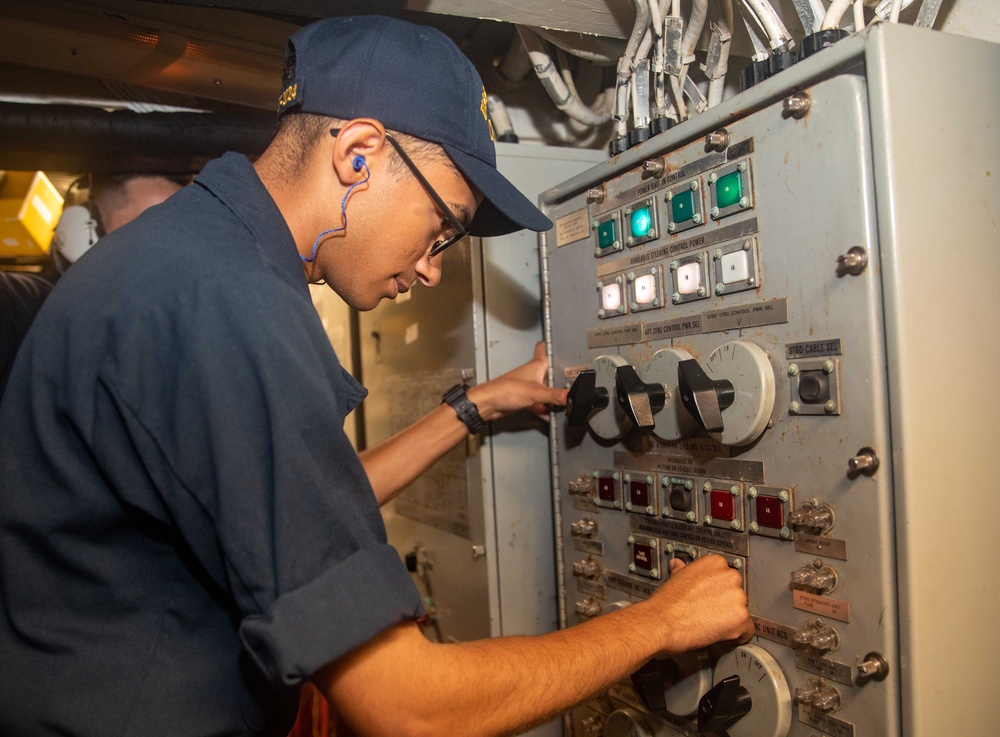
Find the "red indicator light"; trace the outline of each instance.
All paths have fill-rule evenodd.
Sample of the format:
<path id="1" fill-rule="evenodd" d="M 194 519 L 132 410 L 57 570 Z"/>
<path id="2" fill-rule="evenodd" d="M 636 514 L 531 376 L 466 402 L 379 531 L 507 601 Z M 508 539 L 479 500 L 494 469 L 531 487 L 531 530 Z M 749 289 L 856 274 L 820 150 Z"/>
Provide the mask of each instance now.
<path id="1" fill-rule="evenodd" d="M 630 492 L 630 501 L 633 506 L 648 507 L 650 503 L 649 485 L 644 481 L 632 481 L 629 486 Z"/>
<path id="2" fill-rule="evenodd" d="M 735 498 L 729 491 L 713 490 L 710 494 L 711 516 L 717 519 L 731 521 L 735 518 Z"/>
<path id="3" fill-rule="evenodd" d="M 648 571 L 653 568 L 654 560 L 654 552 L 652 546 L 640 543 L 635 543 L 633 547 L 633 558 L 635 566 Z"/>
<path id="4" fill-rule="evenodd" d="M 783 516 L 783 507 L 781 502 L 777 497 L 761 495 L 756 498 L 756 520 L 759 526 L 777 529 L 784 527 Z"/>
<path id="5" fill-rule="evenodd" d="M 617 484 L 613 477 L 598 477 L 598 496 L 602 501 L 613 502 L 617 500 Z"/>

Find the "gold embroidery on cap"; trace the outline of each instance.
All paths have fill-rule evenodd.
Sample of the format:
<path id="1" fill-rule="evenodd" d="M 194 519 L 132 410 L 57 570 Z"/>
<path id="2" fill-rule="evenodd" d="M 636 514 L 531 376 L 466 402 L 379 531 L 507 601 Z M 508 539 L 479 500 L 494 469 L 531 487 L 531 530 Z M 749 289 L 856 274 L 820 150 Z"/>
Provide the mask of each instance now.
<path id="1" fill-rule="evenodd" d="M 480 110 L 484 118 L 484 120 L 488 120 L 487 110 L 488 108 L 488 101 L 487 94 L 483 86 L 482 93 L 482 97 L 481 101 Z"/>
<path id="2" fill-rule="evenodd" d="M 287 106 L 291 102 L 295 100 L 297 96 L 297 83 L 286 88 L 281 94 L 278 101 L 279 108 Z"/>

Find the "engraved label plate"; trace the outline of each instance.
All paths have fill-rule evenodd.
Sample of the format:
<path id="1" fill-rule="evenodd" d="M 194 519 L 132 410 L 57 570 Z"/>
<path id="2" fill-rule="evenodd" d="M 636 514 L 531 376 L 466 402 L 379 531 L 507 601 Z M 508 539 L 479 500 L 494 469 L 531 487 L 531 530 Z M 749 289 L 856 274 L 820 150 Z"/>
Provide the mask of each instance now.
<path id="1" fill-rule="evenodd" d="M 576 538 L 574 539 L 575 549 L 578 551 L 600 556 L 604 556 L 604 546 L 602 541 Z"/>
<path id="2" fill-rule="evenodd" d="M 650 447 L 649 452 L 632 454 L 626 451 L 615 451 L 614 456 L 614 466 L 641 471 L 682 475 L 698 475 L 735 480 L 752 483 L 764 483 L 764 462 L 721 458 L 713 458 L 687 457 L 662 454 L 666 450 L 677 452 L 678 448 L 672 447 L 668 449 Z"/>
<path id="3" fill-rule="evenodd" d="M 664 177 L 666 183 L 671 184 L 707 171 L 712 168 L 723 165 L 726 161 L 725 155 L 719 153 L 715 153 L 692 162 L 672 171 L 668 172 Z"/>
<path id="4" fill-rule="evenodd" d="M 573 498 L 573 508 L 578 511 L 593 513 L 598 513 L 600 508 L 594 503 L 592 499 L 575 496 Z"/>
<path id="5" fill-rule="evenodd" d="M 798 712 L 798 718 L 800 722 L 820 730 L 833 737 L 854 737 L 855 731 L 854 725 L 827 714 L 823 714 L 803 705 L 799 705 Z"/>
<path id="6" fill-rule="evenodd" d="M 556 245 L 559 247 L 588 238 L 591 232 L 590 221 L 586 208 L 585 208 L 559 218 L 555 222 Z"/>
<path id="7" fill-rule="evenodd" d="M 649 597 L 656 588 L 652 583 L 631 577 L 611 571 L 606 571 L 605 576 L 606 587 L 644 599 Z"/>
<path id="8" fill-rule="evenodd" d="M 587 336 L 588 348 L 595 348 L 615 346 L 642 342 L 642 323 L 637 323 L 604 328 L 599 328 L 588 331 Z"/>
<path id="9" fill-rule="evenodd" d="M 791 360 L 809 358 L 820 356 L 825 356 L 842 355 L 843 351 L 842 342 L 840 338 L 835 339 L 821 340 L 786 344 L 786 358 Z"/>
<path id="10" fill-rule="evenodd" d="M 722 552 L 745 557 L 749 555 L 749 541 L 746 535 L 720 528 L 695 525 L 678 520 L 649 517 L 632 516 L 630 520 L 630 531 L 661 537 L 666 537 L 678 542 L 706 547 Z"/>
<path id="11" fill-rule="evenodd" d="M 604 259 L 596 267 L 596 276 L 603 277 L 616 272 L 624 271 L 652 262 L 665 259 L 693 250 L 740 239 L 757 233 L 759 227 L 757 217 L 749 219 L 718 228 L 710 233 L 663 245 L 647 251 L 640 251 L 621 256 L 611 261 Z"/>
<path id="12" fill-rule="evenodd" d="M 702 333 L 702 319 L 700 314 L 656 322 L 646 324 L 643 329 L 643 337 L 645 341 L 663 340 L 678 337 Z"/>
<path id="13" fill-rule="evenodd" d="M 598 582 L 577 578 L 577 589 L 580 594 L 592 596 L 606 601 L 607 596 L 606 587 Z"/>
<path id="14" fill-rule="evenodd" d="M 705 312 L 703 316 L 703 323 L 705 332 L 724 331 L 786 323 L 788 322 L 788 298 L 783 298 L 768 301 L 717 309 Z"/>
<path id="15" fill-rule="evenodd" d="M 758 637 L 790 647 L 793 647 L 793 638 L 797 630 L 794 628 L 778 622 L 758 617 L 753 617 L 756 633 Z"/>
<path id="16" fill-rule="evenodd" d="M 753 139 L 751 138 L 732 145 L 727 148 L 726 154 L 727 161 L 732 161 L 738 158 L 748 155 L 754 151 L 754 146 Z"/>
<path id="17" fill-rule="evenodd" d="M 840 621 L 846 623 L 850 623 L 850 602 L 813 594 L 799 590 L 792 590 L 794 608 Z"/>
<path id="18" fill-rule="evenodd" d="M 815 536 L 803 533 L 798 533 L 795 542 L 795 550 L 799 552 L 847 561 L 848 557 L 846 541 L 837 539 Z"/>
<path id="19" fill-rule="evenodd" d="M 818 655 L 807 650 L 796 650 L 796 667 L 848 686 L 854 686 L 851 666 Z"/>

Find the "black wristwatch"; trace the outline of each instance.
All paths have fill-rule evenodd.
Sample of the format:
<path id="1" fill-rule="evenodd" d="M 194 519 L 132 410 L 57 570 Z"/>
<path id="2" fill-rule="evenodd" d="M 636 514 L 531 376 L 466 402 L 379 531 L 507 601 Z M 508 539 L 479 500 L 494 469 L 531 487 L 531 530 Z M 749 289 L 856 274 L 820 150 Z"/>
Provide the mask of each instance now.
<path id="1" fill-rule="evenodd" d="M 475 434 L 481 432 L 485 427 L 485 422 L 479 413 L 477 406 L 467 397 L 468 385 L 455 385 L 445 392 L 442 399 L 442 403 L 447 403 L 452 407 L 471 433 Z"/>

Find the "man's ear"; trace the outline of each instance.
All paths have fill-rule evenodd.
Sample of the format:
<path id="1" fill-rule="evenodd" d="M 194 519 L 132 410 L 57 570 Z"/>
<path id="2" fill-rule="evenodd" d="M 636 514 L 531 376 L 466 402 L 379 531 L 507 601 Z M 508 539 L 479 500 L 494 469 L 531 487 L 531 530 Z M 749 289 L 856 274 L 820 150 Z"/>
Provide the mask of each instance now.
<path id="1" fill-rule="evenodd" d="M 384 126 L 377 120 L 369 118 L 352 119 L 342 126 L 334 139 L 332 154 L 332 166 L 340 182 L 348 187 L 368 175 L 365 169 L 378 168 L 382 161 L 388 155 Z"/>

